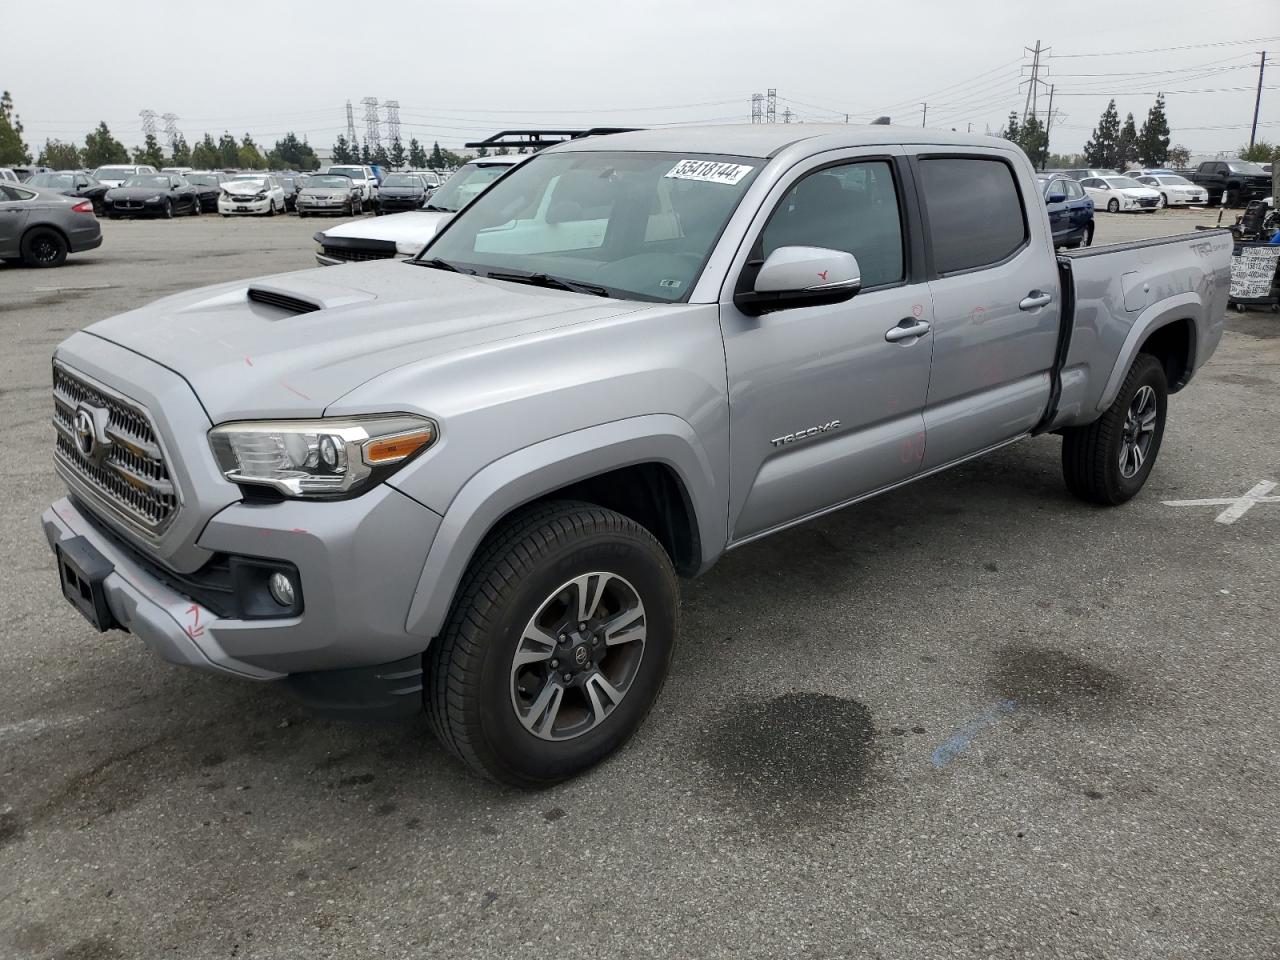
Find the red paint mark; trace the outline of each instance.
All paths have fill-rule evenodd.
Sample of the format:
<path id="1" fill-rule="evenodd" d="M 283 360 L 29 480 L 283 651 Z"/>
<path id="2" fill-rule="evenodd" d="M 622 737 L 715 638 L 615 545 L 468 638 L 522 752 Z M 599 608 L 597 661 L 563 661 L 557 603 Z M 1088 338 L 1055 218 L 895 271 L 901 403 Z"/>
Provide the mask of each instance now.
<path id="1" fill-rule="evenodd" d="M 922 304 L 916 304 L 912 306 L 912 313 L 914 317 L 918 318 L 922 316 L 924 311 L 924 308 Z"/>
<path id="2" fill-rule="evenodd" d="M 904 438 L 900 446 L 900 459 L 903 464 L 919 463 L 922 459 L 924 454 L 925 440 L 925 432 L 918 432 L 911 436 Z"/>
<path id="3" fill-rule="evenodd" d="M 187 608 L 185 612 L 192 615 L 192 622 L 184 630 L 192 640 L 203 635 L 206 629 L 199 623 L 200 617 L 200 606 L 193 604 Z"/>
<path id="4" fill-rule="evenodd" d="M 827 281 L 828 271 L 822 271 L 817 274 L 823 281 Z"/>
<path id="5" fill-rule="evenodd" d="M 254 366 L 250 358 L 251 357 L 246 356 L 245 355 L 244 360 L 247 365 L 251 367 Z"/>
<path id="6" fill-rule="evenodd" d="M 305 400 L 313 403 L 312 398 L 303 393 L 285 382 L 281 381 L 280 384 L 284 388 Z"/>
<path id="7" fill-rule="evenodd" d="M 299 534 L 305 534 L 309 531 L 303 528 L 292 528 L 291 532 Z"/>
<path id="8" fill-rule="evenodd" d="M 970 310 L 969 318 L 977 325 L 984 323 L 989 319 L 987 315 L 988 311 L 985 306 L 979 305 Z"/>

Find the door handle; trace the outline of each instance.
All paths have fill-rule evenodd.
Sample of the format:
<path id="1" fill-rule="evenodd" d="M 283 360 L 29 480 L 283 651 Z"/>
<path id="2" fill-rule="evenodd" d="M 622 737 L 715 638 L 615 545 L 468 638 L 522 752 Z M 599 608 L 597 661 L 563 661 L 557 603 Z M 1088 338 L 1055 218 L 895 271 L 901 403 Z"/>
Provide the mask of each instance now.
<path id="1" fill-rule="evenodd" d="M 889 342 L 913 341 L 922 336 L 930 330 L 930 323 L 911 317 L 904 319 L 896 326 L 887 331 L 884 339 Z"/>
<path id="2" fill-rule="evenodd" d="M 1027 297 L 1020 301 L 1019 306 L 1020 310 L 1026 311 L 1045 306 L 1052 302 L 1053 298 L 1052 294 L 1043 292 L 1034 289 Z"/>

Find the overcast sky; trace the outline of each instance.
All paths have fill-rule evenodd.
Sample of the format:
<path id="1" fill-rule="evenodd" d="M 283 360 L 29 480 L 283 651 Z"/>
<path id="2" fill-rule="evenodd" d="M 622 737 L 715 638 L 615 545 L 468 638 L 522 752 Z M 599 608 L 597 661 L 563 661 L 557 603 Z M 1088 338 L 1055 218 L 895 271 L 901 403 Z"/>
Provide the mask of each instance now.
<path id="1" fill-rule="evenodd" d="M 1173 139 L 1199 153 L 1233 149 L 1248 140 L 1260 50 L 1270 50 L 1258 136 L 1280 140 L 1280 0 L 1231 0 L 1217 8 L 1198 0 L 1078 7 L 1045 0 L 897 0 L 891 3 L 650 0 L 622 5 L 601 0 L 483 0 L 468 2 L 167 3 L 126 0 L 64 0 L 50 17 L 39 3 L 14 3 L 4 16 L 0 87 L 10 89 L 34 153 L 48 137 L 78 141 L 101 119 L 130 147 L 142 141 L 141 109 L 175 113 L 188 141 L 227 130 L 269 144 L 290 129 L 325 148 L 345 129 L 345 103 L 354 102 L 358 134 L 364 138 L 363 97 L 399 101 L 403 137 L 454 147 L 505 127 L 621 125 L 749 121 L 751 93 L 777 88 L 779 117 L 789 108 L 795 121 L 867 119 L 886 113 L 897 123 L 920 125 L 926 100 L 930 126 L 980 130 L 1001 126 L 1010 109 L 1023 108 L 1030 60 L 1023 49 L 1039 40 L 1051 48 L 1046 79 L 1056 84 L 1054 152 L 1079 151 L 1111 94 L 1141 122 L 1157 90 L 1165 90 Z M 1149 54 L 1116 52 L 1188 46 Z M 1047 109 L 1048 87 L 1041 89 L 1040 110 Z"/>

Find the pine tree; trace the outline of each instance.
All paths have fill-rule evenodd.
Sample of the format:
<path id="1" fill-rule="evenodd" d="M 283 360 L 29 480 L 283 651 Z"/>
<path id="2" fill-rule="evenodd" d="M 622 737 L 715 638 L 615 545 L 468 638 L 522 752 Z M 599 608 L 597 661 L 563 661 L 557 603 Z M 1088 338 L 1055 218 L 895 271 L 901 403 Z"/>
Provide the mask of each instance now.
<path id="1" fill-rule="evenodd" d="M 419 141 L 415 138 L 411 138 L 409 145 L 408 156 L 408 162 L 411 168 L 416 169 L 424 169 L 427 165 L 427 156 L 425 151 Z"/>
<path id="2" fill-rule="evenodd" d="M 240 166 L 239 146 L 233 136 L 225 131 L 218 141 L 219 167 L 236 168 Z"/>
<path id="3" fill-rule="evenodd" d="M 1001 135 L 1004 139 L 1014 142 L 1020 142 L 1020 126 L 1016 112 L 1010 111 L 1008 123 Z"/>
<path id="4" fill-rule="evenodd" d="M 241 143 L 237 149 L 238 165 L 246 169 L 263 169 L 267 166 L 264 158 L 250 135 L 246 132 Z"/>
<path id="5" fill-rule="evenodd" d="M 392 142 L 392 146 L 388 156 L 390 166 L 394 169 L 399 169 L 405 165 L 407 156 L 401 141 L 398 139 Z"/>
<path id="6" fill-rule="evenodd" d="M 125 146 L 113 137 L 104 120 L 91 132 L 86 137 L 86 143 L 82 158 L 84 165 L 91 169 L 102 165 L 128 163 L 129 155 Z"/>
<path id="7" fill-rule="evenodd" d="M 1116 169 L 1122 170 L 1138 159 L 1138 135 L 1133 114 L 1129 112 L 1119 134 L 1116 151 L 1117 157 Z"/>
<path id="8" fill-rule="evenodd" d="M 1031 114 L 1021 126 L 1016 141 L 1031 161 L 1034 167 L 1039 168 L 1043 167 L 1048 144 L 1047 135 L 1044 125 L 1035 114 Z"/>
<path id="9" fill-rule="evenodd" d="M 1165 110 L 1165 102 L 1162 93 L 1158 93 L 1156 100 L 1151 108 L 1138 136 L 1138 155 L 1144 167 L 1162 167 L 1169 161 L 1170 131 Z"/>
<path id="10" fill-rule="evenodd" d="M 360 145 L 359 160 L 361 164 L 368 165 L 373 162 L 371 152 L 367 141 Z"/>
<path id="11" fill-rule="evenodd" d="M 158 169 L 164 165 L 164 156 L 156 135 L 152 133 L 148 133 L 145 138 L 143 146 L 135 148 L 133 152 L 133 163 L 138 164 L 148 164 Z"/>
<path id="12" fill-rule="evenodd" d="M 331 153 L 334 163 L 341 164 L 349 163 L 351 160 L 351 147 L 344 135 L 339 134 L 331 150 Z"/>
<path id="13" fill-rule="evenodd" d="M 431 169 L 436 170 L 443 169 L 446 165 L 438 140 L 433 145 L 428 164 Z"/>
<path id="14" fill-rule="evenodd" d="M 10 93 L 6 90 L 0 93 L 0 164 L 7 165 L 28 163 L 32 160 L 30 153 L 22 139 L 23 127 L 20 120 L 15 114 Z"/>
<path id="15" fill-rule="evenodd" d="M 1101 116 L 1098 125 L 1094 128 L 1090 140 L 1084 145 L 1084 153 L 1088 166 L 1093 168 L 1114 169 L 1119 164 L 1118 149 L 1118 142 L 1120 131 L 1120 125 L 1115 100 L 1111 99 Z"/>
<path id="16" fill-rule="evenodd" d="M 64 142 L 54 139 L 48 139 L 36 162 L 40 165 L 50 167 L 56 170 L 74 170 L 81 166 L 81 159 L 80 150 L 73 144 Z"/>
<path id="17" fill-rule="evenodd" d="M 1169 148 L 1167 155 L 1166 162 L 1174 168 L 1186 168 L 1190 164 L 1191 150 L 1184 145 L 1178 144 Z"/>
<path id="18" fill-rule="evenodd" d="M 369 162 L 384 168 L 390 166 L 390 162 L 389 155 L 384 145 L 380 144 L 371 153 Z"/>
<path id="19" fill-rule="evenodd" d="M 192 150 L 190 163 L 195 169 L 212 169 L 220 166 L 220 159 L 218 146 L 209 134 L 205 133 L 203 137 Z"/>
<path id="20" fill-rule="evenodd" d="M 171 165 L 179 167 L 185 167 L 192 166 L 192 151 L 184 137 L 180 133 L 171 145 Z"/>

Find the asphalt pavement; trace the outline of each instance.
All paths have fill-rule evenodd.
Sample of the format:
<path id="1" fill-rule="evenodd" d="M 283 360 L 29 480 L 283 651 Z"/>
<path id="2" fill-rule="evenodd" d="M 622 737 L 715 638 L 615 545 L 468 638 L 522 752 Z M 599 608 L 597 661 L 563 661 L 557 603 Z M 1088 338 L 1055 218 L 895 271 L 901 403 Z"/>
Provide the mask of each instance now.
<path id="1" fill-rule="evenodd" d="M 1172 399 L 1163 450 L 1145 491 L 1123 508 L 1099 509 L 1072 500 L 1060 479 L 1058 438 L 1037 439 L 734 552 L 684 591 L 682 635 L 667 687 L 645 727 L 620 754 L 576 782 L 527 794 L 476 781 L 433 742 L 423 721 L 356 726 L 311 718 L 275 689 L 172 668 L 124 633 L 95 634 L 61 596 L 38 516 L 63 490 L 51 467 L 50 352 L 70 331 L 190 286 L 311 266 L 318 220 L 205 218 L 104 224 L 105 244 L 53 271 L 0 267 L 1 550 L 6 566 L 0 598 L 0 957 L 99 960 L 146 958 L 846 958 L 1274 958 L 1280 954 L 1280 501 L 1167 506 L 1165 501 L 1228 500 L 1280 479 L 1280 317 L 1230 312 L 1224 342 L 1190 387 Z M 1205 211 L 1098 217 L 1098 243 L 1180 231 L 1217 218 Z"/>

